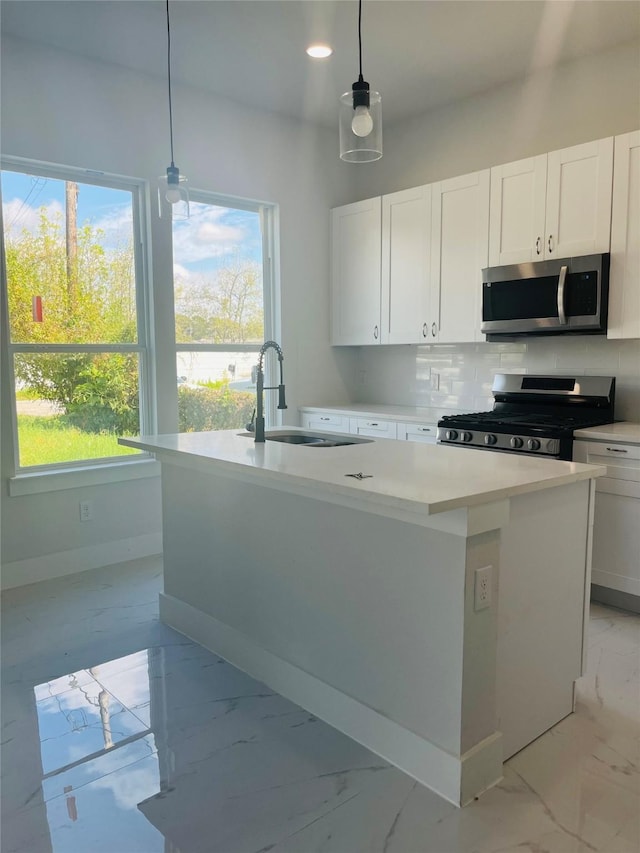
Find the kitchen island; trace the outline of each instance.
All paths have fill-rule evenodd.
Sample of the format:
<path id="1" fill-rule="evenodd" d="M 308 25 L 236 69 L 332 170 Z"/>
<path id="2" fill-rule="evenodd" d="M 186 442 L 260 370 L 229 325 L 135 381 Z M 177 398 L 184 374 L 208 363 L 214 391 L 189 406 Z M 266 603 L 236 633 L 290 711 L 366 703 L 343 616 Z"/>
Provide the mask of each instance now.
<path id="1" fill-rule="evenodd" d="M 500 779 L 502 762 L 572 711 L 574 682 L 582 672 L 590 574 L 593 480 L 605 470 L 596 466 L 383 439 L 344 446 L 315 447 L 268 441 L 262 445 L 234 431 L 125 438 L 121 443 L 155 453 L 162 464 L 164 571 L 161 619 L 354 738 L 456 804 L 464 804 Z"/>

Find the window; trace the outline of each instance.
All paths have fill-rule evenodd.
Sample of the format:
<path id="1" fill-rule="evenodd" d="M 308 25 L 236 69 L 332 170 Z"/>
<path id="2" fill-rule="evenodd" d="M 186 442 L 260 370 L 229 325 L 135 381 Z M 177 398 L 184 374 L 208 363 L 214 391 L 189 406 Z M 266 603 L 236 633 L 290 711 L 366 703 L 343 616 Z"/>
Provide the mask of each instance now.
<path id="1" fill-rule="evenodd" d="M 118 436 L 139 434 L 147 415 L 146 373 L 148 368 L 147 330 L 141 256 L 141 185 L 137 182 L 82 170 L 52 168 L 11 160 L 2 163 L 3 234 L 5 248 L 9 337 L 8 356 L 12 373 L 16 454 L 16 470 L 67 467 L 97 460 L 104 462 L 139 452 L 117 444 Z"/>
<path id="2" fill-rule="evenodd" d="M 273 280 L 273 207 L 198 193 L 190 201 L 190 218 L 173 220 L 173 240 L 179 431 L 190 431 L 241 428 L 251 419 L 255 401 L 255 367 L 259 350 L 264 340 L 275 336 Z M 273 422 L 275 409 L 272 400 L 266 399 L 267 419 Z M 275 367 L 269 355 L 267 371 Z"/>

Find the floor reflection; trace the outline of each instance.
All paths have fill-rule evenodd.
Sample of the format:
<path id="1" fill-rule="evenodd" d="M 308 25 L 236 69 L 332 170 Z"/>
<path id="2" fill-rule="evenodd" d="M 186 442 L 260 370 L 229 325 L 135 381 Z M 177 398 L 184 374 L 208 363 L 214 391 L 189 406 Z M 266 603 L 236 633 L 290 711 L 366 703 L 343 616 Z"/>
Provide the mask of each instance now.
<path id="1" fill-rule="evenodd" d="M 43 775 L 42 790 L 53 853 L 78 853 L 82 851 L 123 851 L 123 838 L 127 839 L 126 850 L 165 853 L 165 839 L 138 809 L 138 804 L 162 791 L 159 755 L 155 736 L 151 729 L 151 708 L 162 708 L 164 703 L 152 701 L 150 676 L 155 675 L 157 685 L 162 683 L 162 649 L 142 651 L 34 686 Z"/>

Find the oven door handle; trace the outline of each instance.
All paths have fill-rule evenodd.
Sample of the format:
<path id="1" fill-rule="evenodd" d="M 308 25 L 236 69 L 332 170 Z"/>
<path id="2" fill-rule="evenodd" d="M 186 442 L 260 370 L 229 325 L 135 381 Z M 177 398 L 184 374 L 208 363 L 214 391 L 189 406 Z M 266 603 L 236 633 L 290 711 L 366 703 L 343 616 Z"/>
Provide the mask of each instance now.
<path id="1" fill-rule="evenodd" d="M 559 322 L 560 325 L 566 325 L 567 323 L 565 308 L 565 295 L 566 277 L 568 270 L 567 265 L 563 265 L 561 268 L 558 281 L 557 300 L 557 306 Z"/>

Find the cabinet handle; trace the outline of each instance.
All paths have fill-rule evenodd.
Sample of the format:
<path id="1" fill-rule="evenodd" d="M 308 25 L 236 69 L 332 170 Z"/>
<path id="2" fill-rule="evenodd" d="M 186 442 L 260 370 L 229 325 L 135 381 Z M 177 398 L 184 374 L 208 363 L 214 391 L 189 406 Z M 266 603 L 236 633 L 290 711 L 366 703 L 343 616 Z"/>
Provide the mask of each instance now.
<path id="1" fill-rule="evenodd" d="M 539 255 L 541 254 L 541 237 L 538 236 L 536 240 L 536 254 Z"/>
<path id="2" fill-rule="evenodd" d="M 616 448 L 606 447 L 607 452 L 622 453 L 627 453 L 628 451 L 629 450 Z"/>
<path id="3" fill-rule="evenodd" d="M 431 428 L 419 427 L 418 426 L 418 431 L 423 432 L 430 432 L 432 431 Z"/>
<path id="4" fill-rule="evenodd" d="M 377 427 L 380 425 L 376 422 L 369 422 L 368 421 L 367 426 L 372 427 Z"/>
<path id="5" fill-rule="evenodd" d="M 422 333 L 424 338 L 427 338 L 428 336 L 428 324 L 426 323 L 424 323 L 422 329 Z"/>
<path id="6" fill-rule="evenodd" d="M 551 253 L 553 250 L 553 235 L 549 235 L 548 240 L 548 251 Z"/>
<path id="7" fill-rule="evenodd" d="M 433 338 L 434 337 L 436 337 L 437 333 L 437 325 L 434 321 L 432 324 L 431 330 Z"/>
<path id="8" fill-rule="evenodd" d="M 328 421 L 331 419 L 328 417 L 321 417 L 320 420 L 323 421 Z"/>
<path id="9" fill-rule="evenodd" d="M 379 332 L 377 324 L 374 328 L 374 339 L 378 340 L 378 334 Z"/>

